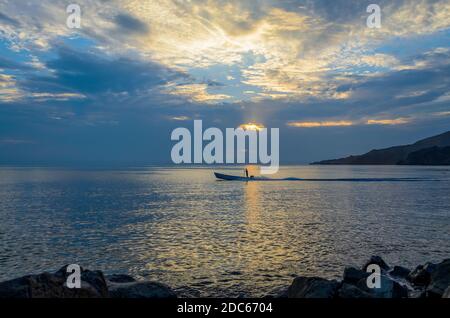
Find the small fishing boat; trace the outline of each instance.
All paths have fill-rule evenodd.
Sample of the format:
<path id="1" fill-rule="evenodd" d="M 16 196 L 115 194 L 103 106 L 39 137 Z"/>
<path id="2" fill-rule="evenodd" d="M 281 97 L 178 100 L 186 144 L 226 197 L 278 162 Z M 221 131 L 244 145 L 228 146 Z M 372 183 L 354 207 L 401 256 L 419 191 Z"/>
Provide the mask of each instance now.
<path id="1" fill-rule="evenodd" d="M 253 176 L 249 177 L 236 176 L 230 175 L 214 172 L 214 173 L 216 177 L 217 178 L 221 180 L 236 181 L 251 181 L 256 179 Z"/>
<path id="2" fill-rule="evenodd" d="M 297 181 L 305 180 L 307 179 L 292 178 L 294 177 L 285 178 L 281 179 L 269 178 L 262 176 L 253 176 L 247 177 L 230 175 L 214 172 L 216 178 L 220 180 L 235 181 Z"/>

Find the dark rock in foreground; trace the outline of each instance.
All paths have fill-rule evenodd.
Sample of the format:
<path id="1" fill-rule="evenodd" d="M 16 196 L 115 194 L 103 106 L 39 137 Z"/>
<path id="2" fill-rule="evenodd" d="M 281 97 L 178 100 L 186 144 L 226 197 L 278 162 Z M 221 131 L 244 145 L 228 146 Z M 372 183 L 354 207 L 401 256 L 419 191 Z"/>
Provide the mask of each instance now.
<path id="1" fill-rule="evenodd" d="M 316 277 L 296 277 L 288 290 L 288 298 L 333 298 L 339 285 L 337 281 L 330 281 L 322 278 Z"/>
<path id="2" fill-rule="evenodd" d="M 109 291 L 111 298 L 175 298 L 177 297 L 174 291 L 173 291 L 167 286 L 163 284 L 156 282 L 133 282 L 131 283 L 111 284 Z"/>
<path id="3" fill-rule="evenodd" d="M 400 266 L 394 266 L 394 267 L 389 273 L 390 276 L 399 278 L 406 279 L 411 271 L 410 270 L 410 269 Z"/>
<path id="4" fill-rule="evenodd" d="M 435 298 L 441 298 L 450 286 L 450 259 L 448 259 L 436 265 L 435 270 L 431 274 L 430 284 L 427 287 L 426 292 L 428 297 Z"/>
<path id="5" fill-rule="evenodd" d="M 367 278 L 370 274 L 365 271 L 357 269 L 353 267 L 346 267 L 344 270 L 343 278 L 343 282 L 346 283 L 355 285 L 356 284 L 361 280 Z"/>
<path id="6" fill-rule="evenodd" d="M 101 271 L 97 271 L 81 270 L 81 288 L 77 289 L 71 289 L 66 286 L 67 278 L 69 274 L 66 271 L 67 266 L 65 266 L 54 274 L 48 273 L 44 273 L 36 275 L 30 275 L 0 283 L 0 298 L 99 298 L 108 297 L 108 290 L 106 281 Z"/>
<path id="7" fill-rule="evenodd" d="M 442 297 L 443 298 L 450 298 L 450 286 L 449 286 L 444 293 Z"/>
<path id="8" fill-rule="evenodd" d="M 375 297 L 371 294 L 359 288 L 354 285 L 348 283 L 344 283 L 339 289 L 337 295 L 338 298 L 373 298 Z"/>
<path id="9" fill-rule="evenodd" d="M 371 295 L 374 298 L 408 298 L 408 292 L 407 288 L 401 285 L 397 282 L 393 280 L 389 277 L 381 274 L 380 279 L 381 281 L 380 288 L 371 288 L 367 287 L 366 279 L 363 279 L 358 282 L 356 286 L 360 289 Z"/>
<path id="10" fill-rule="evenodd" d="M 431 279 L 431 273 L 435 270 L 436 266 L 436 265 L 431 263 L 427 263 L 424 265 L 420 265 L 407 276 L 407 278 L 413 285 L 418 286 L 426 286 L 430 283 Z"/>
<path id="11" fill-rule="evenodd" d="M 380 256 L 373 256 L 364 265 L 362 270 L 352 267 L 346 267 L 343 274 L 343 278 L 342 282 L 330 281 L 322 278 L 314 277 L 296 277 L 288 290 L 287 296 L 290 298 L 400 298 L 417 297 L 417 296 L 430 298 L 443 297 L 450 297 L 450 259 L 445 260 L 437 265 L 430 263 L 418 266 L 415 270 L 410 271 L 406 268 L 399 266 L 394 266 L 392 269 Z M 380 288 L 370 288 L 367 281 L 373 278 L 367 269 L 370 264 L 378 265 L 381 270 L 379 278 L 380 280 Z"/>
<path id="12" fill-rule="evenodd" d="M 110 275 L 106 276 L 106 280 L 107 278 L 108 282 L 115 283 L 127 283 L 136 282 L 136 280 L 132 277 L 128 275 L 122 274 L 112 274 L 114 275 Z"/>
<path id="13" fill-rule="evenodd" d="M 352 267 L 345 267 L 342 281 L 330 280 L 319 277 L 296 277 L 289 287 L 280 287 L 265 297 L 272 298 L 403 298 L 412 297 L 435 298 L 450 298 L 450 259 L 445 260 L 438 264 L 428 263 L 418 266 L 412 271 L 400 266 L 390 267 L 380 256 L 372 256 L 369 261 L 364 264 L 363 270 Z M 71 273 L 67 273 L 67 265 L 54 273 L 45 273 L 34 275 L 29 275 L 0 283 L 0 298 L 174 298 L 178 297 L 195 298 L 201 296 L 201 292 L 186 285 L 175 290 L 159 282 L 145 281 L 136 281 L 132 276 L 117 274 L 105 276 L 101 271 L 91 271 L 80 268 L 81 287 L 71 289 L 66 284 Z M 375 264 L 379 266 L 381 270 L 379 276 L 367 271 L 368 265 Z M 373 286 L 378 277 L 380 281 L 379 289 Z"/>
<path id="14" fill-rule="evenodd" d="M 55 273 L 44 273 L 36 275 L 30 275 L 0 283 L 0 298 L 172 298 L 177 296 L 169 287 L 162 284 L 154 282 L 136 282 L 131 276 L 125 275 L 110 275 L 107 280 L 101 271 L 91 271 L 80 268 L 81 288 L 70 288 L 66 286 L 67 279 L 70 274 L 66 272 L 67 266 L 65 266 Z"/>

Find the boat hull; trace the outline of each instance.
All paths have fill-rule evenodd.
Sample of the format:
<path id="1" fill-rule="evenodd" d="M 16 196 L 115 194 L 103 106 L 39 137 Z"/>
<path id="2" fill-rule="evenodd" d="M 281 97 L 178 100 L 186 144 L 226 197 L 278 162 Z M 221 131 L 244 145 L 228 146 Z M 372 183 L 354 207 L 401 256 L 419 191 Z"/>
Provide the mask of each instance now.
<path id="1" fill-rule="evenodd" d="M 250 178 L 238 176 L 228 175 L 214 172 L 214 173 L 216 177 L 217 178 L 221 180 L 234 181 L 250 181 L 254 178 Z"/>

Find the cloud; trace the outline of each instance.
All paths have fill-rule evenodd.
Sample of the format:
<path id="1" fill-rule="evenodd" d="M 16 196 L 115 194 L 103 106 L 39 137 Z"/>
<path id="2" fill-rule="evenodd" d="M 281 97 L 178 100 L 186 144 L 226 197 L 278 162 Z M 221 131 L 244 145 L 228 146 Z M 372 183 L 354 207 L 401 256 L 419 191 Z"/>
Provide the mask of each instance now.
<path id="1" fill-rule="evenodd" d="M 81 156 L 85 153 L 94 153 L 102 159 L 107 153 L 112 159 L 141 154 L 148 143 L 161 149 L 168 145 L 166 130 L 185 121 L 200 118 L 217 126 L 234 127 L 244 122 L 259 122 L 268 127 L 280 127 L 296 146 L 300 136 L 320 136 L 322 142 L 333 137 L 331 132 L 337 131 L 354 143 L 368 136 L 367 131 L 377 132 L 376 144 L 387 131 L 410 131 L 423 126 L 422 132 L 435 132 L 442 127 L 448 129 L 448 95 L 450 84 L 450 57 L 448 45 L 450 4 L 446 0 L 379 1 L 382 11 L 382 29 L 366 28 L 367 6 L 371 1 L 351 1 L 347 0 L 287 1 L 198 0 L 184 1 L 94 0 L 78 1 L 82 9 L 82 28 L 78 30 L 66 28 L 66 0 L 18 1 L 0 1 L 0 124 L 2 135 L 48 142 L 47 147 L 29 149 L 32 158 L 42 149 L 48 155 L 60 155 L 56 149 L 64 149 L 65 155 Z M 114 141 L 114 147 L 102 146 L 106 137 Z M 146 141 L 134 147 L 130 147 L 130 139 Z M 148 157 L 158 156 L 149 150 Z M 293 127 L 318 129 L 292 129 Z M 74 144 L 69 148 L 67 140 Z"/>
<path id="2" fill-rule="evenodd" d="M 0 74 L 0 102 L 9 103 L 14 102 L 18 100 L 23 97 L 23 94 L 17 86 L 17 83 L 15 79 L 12 75 L 2 74 Z"/>
<path id="3" fill-rule="evenodd" d="M 325 121 L 323 122 L 317 121 L 313 122 L 289 122 L 287 125 L 291 127 L 304 128 L 329 127 L 351 126 L 355 124 L 351 121 Z"/>
<path id="4" fill-rule="evenodd" d="M 77 51 L 64 47 L 60 47 L 57 52 L 57 58 L 50 60 L 45 63 L 45 67 L 51 71 L 50 75 L 30 75 L 20 81 L 20 85 L 23 90 L 34 94 L 45 93 L 48 98 L 53 94 L 56 96 L 75 96 L 101 94 L 113 94 L 117 93 L 126 94 L 136 93 L 140 91 L 146 91 L 154 87 L 166 84 L 168 80 L 184 76 L 183 74 L 173 72 L 154 63 L 128 59 L 129 58 L 112 58 L 102 57 L 96 54 Z"/>
<path id="5" fill-rule="evenodd" d="M 63 102 L 68 101 L 88 104 L 94 102 L 99 105 L 107 103 L 127 105 L 134 104 L 140 105 L 145 104 L 145 99 L 152 104 L 157 100 L 162 104 L 170 104 L 172 98 L 162 89 L 171 81 L 187 79 L 186 74 L 175 71 L 155 63 L 139 59 L 132 59 L 124 57 L 105 56 L 99 51 L 84 52 L 62 45 L 55 48 L 52 59 L 42 60 L 30 54 L 30 61 L 9 63 L 9 59 L 4 58 L 0 59 L 0 69 L 3 64 L 8 67 L 5 74 L 0 74 L 0 101 L 10 103 L 25 100 L 41 103 L 49 101 Z"/>
<path id="6" fill-rule="evenodd" d="M 359 63 L 356 65 L 360 65 L 362 64 L 370 66 L 383 67 L 387 68 L 388 67 L 392 68 L 393 67 L 399 64 L 399 62 L 394 56 L 386 54 L 377 53 L 373 55 L 365 55 L 361 56 Z"/>
<path id="7" fill-rule="evenodd" d="M 38 101 L 56 100 L 57 101 L 67 101 L 73 99 L 81 99 L 86 98 L 86 96 L 81 94 L 73 93 L 33 93 L 30 95 Z"/>
<path id="8" fill-rule="evenodd" d="M 441 116 L 443 117 L 447 116 L 450 116 L 450 111 L 445 111 L 441 112 L 433 113 L 437 116 Z"/>
<path id="9" fill-rule="evenodd" d="M 288 127 L 305 128 L 330 127 L 344 127 L 358 125 L 397 125 L 406 124 L 411 122 L 411 118 L 397 118 L 393 119 L 369 119 L 365 121 L 364 120 L 348 121 L 350 120 L 330 121 L 292 121 L 287 123 Z"/>
<path id="10" fill-rule="evenodd" d="M 1 5 L 4 18 L 12 24 L 11 16 L 18 16 L 17 21 L 20 27 L 4 26 L 4 36 L 9 39 L 15 49 L 31 47 L 48 50 L 56 39 L 76 35 L 97 41 L 97 47 L 107 52 L 125 56 L 136 56 L 159 63 L 169 69 L 182 70 L 189 74 L 193 68 L 209 69 L 217 65 L 237 65 L 241 72 L 240 86 L 253 86 L 262 92 L 258 95 L 243 98 L 270 99 L 307 100 L 312 98 L 336 100 L 349 98 L 350 92 L 338 91 L 344 82 L 351 83 L 356 80 L 342 74 L 364 77 L 402 67 L 398 58 L 389 54 L 376 52 L 376 48 L 394 37 L 408 38 L 447 29 L 450 25 L 450 4 L 446 1 L 381 1 L 383 28 L 375 30 L 365 27 L 366 8 L 370 1 L 335 1 L 331 3 L 323 1 L 292 1 L 277 3 L 270 1 L 251 2 L 234 0 L 225 2 L 220 0 L 164 1 L 148 1 L 129 0 L 104 2 L 96 1 L 81 1 L 83 28 L 75 31 L 65 27 L 65 1 L 43 2 L 24 5 L 8 2 Z M 196 101 L 211 103 L 212 98 L 203 98 Z"/>
<path id="11" fill-rule="evenodd" d="M 191 119 L 190 117 L 186 116 L 174 116 L 169 118 L 172 120 L 175 121 L 187 121 Z"/>
<path id="12" fill-rule="evenodd" d="M 5 57 L 0 57 L 0 69 L 20 70 L 26 70 L 32 68 L 29 66 L 24 64 Z"/>
<path id="13" fill-rule="evenodd" d="M 115 16 L 114 20 L 117 25 L 123 30 L 127 32 L 136 33 L 147 34 L 149 31 L 149 26 L 138 19 L 128 14 L 122 13 Z"/>
<path id="14" fill-rule="evenodd" d="M 17 78 L 11 75 L 4 74 L 0 74 L 0 102 L 8 103 L 12 103 L 21 100 L 27 100 L 37 102 L 42 102 L 51 100 L 56 101 L 67 101 L 75 99 L 83 99 L 87 97 L 82 94 L 78 93 L 74 93 L 62 92 L 58 93 L 38 92 L 28 92 L 20 87 L 20 81 L 18 84 Z"/>
<path id="15" fill-rule="evenodd" d="M 1 12 L 0 13 L 0 21 L 7 24 L 11 25 L 15 27 L 19 27 L 20 26 L 20 22 L 17 20 Z"/>
<path id="16" fill-rule="evenodd" d="M 166 87 L 166 91 L 170 94 L 185 97 L 194 102 L 207 103 L 214 103 L 218 101 L 224 101 L 230 98 L 230 96 L 225 94 L 215 94 L 208 92 L 209 85 L 204 83 L 182 84 L 169 83 Z"/>
<path id="17" fill-rule="evenodd" d="M 395 125 L 406 124 L 410 122 L 410 119 L 408 118 L 396 118 L 394 119 L 369 119 L 367 122 L 368 125 Z"/>
<path id="18" fill-rule="evenodd" d="M 116 92 L 120 92 L 141 89 L 145 87 L 164 84 L 167 80 L 163 74 L 166 70 L 158 65 L 150 62 L 141 62 L 125 58 L 113 59 L 102 58 L 97 55 L 93 54 L 75 51 L 65 48 L 58 49 L 58 58 L 54 60 L 49 61 L 46 65 L 54 71 L 55 78 L 48 78 L 48 81 L 56 83 L 78 90 L 85 92 L 95 93 L 109 91 Z M 128 75 L 133 73 L 133 77 Z M 167 72 L 168 76 L 172 75 Z"/>
<path id="19" fill-rule="evenodd" d="M 345 112 L 351 112 L 355 115 L 366 116 L 376 116 L 387 113 L 393 117 L 407 117 L 417 112 L 429 112 L 436 111 L 436 107 L 442 107 L 438 104 L 443 101 L 443 96 L 448 92 L 450 84 L 450 54 L 441 52 L 437 54 L 429 51 L 412 57 L 412 61 L 422 61 L 423 66 L 419 68 L 405 69 L 395 69 L 379 74 L 359 78 L 351 83 L 342 85 L 337 88 L 346 91 L 351 91 L 351 96 L 348 102 L 348 107 L 345 108 Z"/>
<path id="20" fill-rule="evenodd" d="M 410 36 L 413 34 L 424 34 L 431 33 L 448 28 L 450 24 L 450 5 L 448 1 L 416 1 L 412 2 L 408 1 L 401 1 L 400 5 L 395 2 L 388 3 L 385 10 L 386 14 L 385 20 L 385 24 L 382 29 L 384 33 L 386 33 L 391 36 Z"/>

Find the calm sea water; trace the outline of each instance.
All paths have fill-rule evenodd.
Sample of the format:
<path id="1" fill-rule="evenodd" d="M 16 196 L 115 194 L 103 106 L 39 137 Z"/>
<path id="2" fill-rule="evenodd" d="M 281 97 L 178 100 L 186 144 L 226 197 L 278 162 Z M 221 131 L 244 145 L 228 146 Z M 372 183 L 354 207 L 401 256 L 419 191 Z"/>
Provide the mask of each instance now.
<path id="1" fill-rule="evenodd" d="M 157 280 L 175 287 L 189 286 L 199 291 L 202 296 L 261 296 L 280 286 L 288 285 L 294 275 L 316 275 L 338 279 L 345 265 L 359 265 L 372 254 L 382 255 L 389 263 L 412 267 L 427 261 L 436 261 L 450 257 L 450 167 L 365 166 L 291 166 L 282 168 L 277 176 L 320 179 L 341 178 L 368 179 L 364 181 L 311 181 L 231 182 L 215 180 L 211 169 L 148 168 L 106 171 L 35 168 L 0 168 L 0 280 L 48 270 L 55 270 L 67 263 L 77 263 L 90 269 L 100 269 L 108 273 L 127 273 L 143 279 Z M 217 169 L 223 172 L 242 174 L 240 169 Z M 418 178 L 410 181 L 392 180 L 392 178 Z"/>

